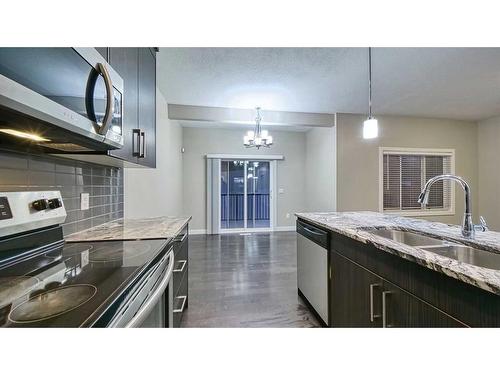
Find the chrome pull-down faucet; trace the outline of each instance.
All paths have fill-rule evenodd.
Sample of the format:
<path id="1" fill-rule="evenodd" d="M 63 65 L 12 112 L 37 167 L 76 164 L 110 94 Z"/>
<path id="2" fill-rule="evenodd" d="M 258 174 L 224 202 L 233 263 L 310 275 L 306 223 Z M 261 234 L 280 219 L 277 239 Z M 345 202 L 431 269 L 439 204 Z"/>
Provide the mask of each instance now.
<path id="1" fill-rule="evenodd" d="M 465 195 L 465 210 L 462 227 L 462 235 L 467 238 L 473 238 L 476 230 L 485 231 L 488 229 L 485 219 L 481 216 L 479 225 L 473 225 L 471 206 L 471 192 L 469 184 L 462 178 L 458 176 L 447 174 L 436 176 L 428 180 L 418 198 L 418 202 L 427 206 L 429 198 L 430 187 L 436 182 L 442 180 L 451 180 L 457 182 L 463 188 Z"/>

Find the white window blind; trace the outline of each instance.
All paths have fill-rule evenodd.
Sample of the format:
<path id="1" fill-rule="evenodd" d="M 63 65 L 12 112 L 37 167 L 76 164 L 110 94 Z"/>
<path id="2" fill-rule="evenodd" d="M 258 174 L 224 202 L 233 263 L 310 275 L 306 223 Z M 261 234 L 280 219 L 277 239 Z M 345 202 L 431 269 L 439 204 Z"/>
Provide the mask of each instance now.
<path id="1" fill-rule="evenodd" d="M 420 150 L 382 150 L 382 195 L 381 193 L 383 211 L 412 212 L 452 211 L 452 186 L 451 181 L 441 181 L 436 183 L 431 187 L 428 205 L 425 207 L 418 202 L 419 195 L 427 180 L 437 175 L 453 173 L 453 152 L 435 152 Z"/>

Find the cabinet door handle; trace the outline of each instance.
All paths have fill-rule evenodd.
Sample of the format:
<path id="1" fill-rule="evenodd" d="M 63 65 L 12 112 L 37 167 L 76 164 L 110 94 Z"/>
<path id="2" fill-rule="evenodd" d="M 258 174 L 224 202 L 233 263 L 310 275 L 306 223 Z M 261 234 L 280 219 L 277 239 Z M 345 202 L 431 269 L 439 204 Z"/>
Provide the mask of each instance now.
<path id="1" fill-rule="evenodd" d="M 187 263 L 187 260 L 182 260 L 178 261 L 178 264 L 182 263 L 182 266 L 179 268 L 174 269 L 173 272 L 175 273 L 179 272 L 183 272 L 184 269 Z"/>
<path id="2" fill-rule="evenodd" d="M 187 296 L 177 296 L 176 299 L 182 299 L 182 303 L 180 308 L 176 309 L 173 310 L 173 313 L 182 313 L 184 311 L 185 305 L 187 298 Z"/>
<path id="3" fill-rule="evenodd" d="M 380 316 L 380 314 L 374 314 L 374 289 L 377 287 L 381 287 L 381 284 L 377 283 L 373 284 L 370 284 L 369 288 L 370 294 L 370 321 L 373 322 L 374 322 L 375 318 L 379 318 Z"/>
<path id="4" fill-rule="evenodd" d="M 139 157 L 141 158 L 145 158 L 146 154 L 146 147 L 145 136 L 145 132 L 143 131 L 141 131 L 140 134 L 141 143 L 140 148 L 140 153 Z"/>
<path id="5" fill-rule="evenodd" d="M 387 323 L 387 296 L 394 293 L 391 291 L 383 291 L 382 294 L 382 327 L 385 328 L 389 328 L 392 326 Z"/>
<path id="6" fill-rule="evenodd" d="M 141 137 L 141 133 L 140 129 L 133 129 L 132 132 L 133 136 L 132 145 L 132 156 L 140 157 L 140 150 L 141 144 L 140 146 Z"/>

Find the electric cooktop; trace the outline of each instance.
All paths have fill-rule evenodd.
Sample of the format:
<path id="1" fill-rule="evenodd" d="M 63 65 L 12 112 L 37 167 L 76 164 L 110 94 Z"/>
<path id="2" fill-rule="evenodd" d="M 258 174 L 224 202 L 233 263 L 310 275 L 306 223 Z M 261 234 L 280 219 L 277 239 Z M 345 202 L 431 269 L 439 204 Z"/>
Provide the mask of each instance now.
<path id="1" fill-rule="evenodd" d="M 58 244 L 51 246 L 45 251 L 39 251 L 13 263 L 3 265 L 0 258 L 0 327 L 72 327 L 105 326 L 106 315 L 113 314 L 111 310 L 120 304 L 120 297 L 135 278 L 143 274 L 154 259 L 163 255 L 167 250 L 168 240 L 146 240 L 144 241 L 114 241 Z"/>

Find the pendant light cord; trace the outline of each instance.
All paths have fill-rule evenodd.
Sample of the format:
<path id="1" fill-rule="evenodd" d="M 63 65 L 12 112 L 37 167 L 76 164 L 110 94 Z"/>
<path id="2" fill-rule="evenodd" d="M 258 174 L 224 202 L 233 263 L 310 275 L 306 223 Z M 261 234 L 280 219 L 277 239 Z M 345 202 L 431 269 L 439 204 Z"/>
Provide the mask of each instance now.
<path id="1" fill-rule="evenodd" d="M 369 96 L 368 100 L 369 106 L 369 119 L 373 118 L 372 117 L 372 109 L 371 111 L 372 103 L 372 73 L 371 54 L 371 47 L 369 47 L 368 50 L 368 58 L 369 78 L 368 82 L 369 88 Z"/>
<path id="2" fill-rule="evenodd" d="M 261 120 L 260 111 L 260 107 L 256 107 L 257 116 L 255 120 L 256 122 L 256 128 L 255 133 L 256 137 L 258 133 L 259 137 L 261 132 L 260 125 Z"/>

